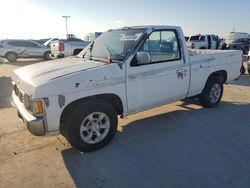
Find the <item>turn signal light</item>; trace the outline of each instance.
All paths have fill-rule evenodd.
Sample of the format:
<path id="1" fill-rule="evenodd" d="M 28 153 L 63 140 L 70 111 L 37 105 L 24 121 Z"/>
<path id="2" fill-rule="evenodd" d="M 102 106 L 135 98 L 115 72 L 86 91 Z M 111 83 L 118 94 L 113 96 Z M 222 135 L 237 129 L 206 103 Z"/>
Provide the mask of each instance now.
<path id="1" fill-rule="evenodd" d="M 59 43 L 59 51 L 64 51 L 64 43 Z"/>
<path id="2" fill-rule="evenodd" d="M 36 103 L 37 107 L 36 110 L 37 108 L 37 113 L 43 113 L 43 102 L 42 101 L 37 101 Z"/>

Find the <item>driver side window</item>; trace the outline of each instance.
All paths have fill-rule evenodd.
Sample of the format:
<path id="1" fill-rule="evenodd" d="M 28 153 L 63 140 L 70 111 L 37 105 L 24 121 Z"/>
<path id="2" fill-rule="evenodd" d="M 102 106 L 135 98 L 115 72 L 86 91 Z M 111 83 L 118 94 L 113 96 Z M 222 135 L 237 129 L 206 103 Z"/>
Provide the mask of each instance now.
<path id="1" fill-rule="evenodd" d="M 179 60 L 181 58 L 180 53 L 180 49 L 176 32 L 173 30 L 164 30 L 162 31 L 156 31 L 151 33 L 149 37 L 144 43 L 141 48 L 140 51 L 145 51 L 149 53 L 150 55 L 151 63 L 153 63 L 169 61 Z"/>

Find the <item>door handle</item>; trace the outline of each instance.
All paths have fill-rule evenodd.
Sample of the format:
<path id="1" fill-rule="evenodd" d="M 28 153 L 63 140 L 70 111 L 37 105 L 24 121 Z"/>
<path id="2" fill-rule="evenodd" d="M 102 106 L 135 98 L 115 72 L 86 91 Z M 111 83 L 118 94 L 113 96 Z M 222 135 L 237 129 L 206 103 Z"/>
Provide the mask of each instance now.
<path id="1" fill-rule="evenodd" d="M 176 72 L 177 75 L 177 79 L 183 79 L 184 75 L 184 72 L 183 74 L 184 70 L 182 69 L 177 69 Z"/>
<path id="2" fill-rule="evenodd" d="M 185 71 L 182 69 L 177 69 L 176 71 L 177 75 L 179 73 L 183 73 Z"/>
<path id="3" fill-rule="evenodd" d="M 183 79 L 183 77 L 186 77 L 187 70 L 185 69 L 177 69 L 176 72 L 178 80 L 179 79 Z"/>

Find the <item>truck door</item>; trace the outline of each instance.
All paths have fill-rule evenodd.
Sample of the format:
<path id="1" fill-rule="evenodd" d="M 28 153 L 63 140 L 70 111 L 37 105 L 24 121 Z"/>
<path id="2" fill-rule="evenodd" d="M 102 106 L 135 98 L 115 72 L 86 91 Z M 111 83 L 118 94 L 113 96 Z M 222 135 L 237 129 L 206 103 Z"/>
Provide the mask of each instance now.
<path id="1" fill-rule="evenodd" d="M 211 49 L 211 36 L 209 34 L 207 37 L 208 41 L 207 39 L 208 43 L 208 48 L 206 49 Z"/>
<path id="2" fill-rule="evenodd" d="M 143 109 L 159 105 L 168 102 L 175 100 L 181 99 L 185 97 L 188 91 L 189 83 L 189 68 L 188 64 L 186 64 L 182 55 L 182 51 L 181 42 L 178 37 L 178 34 L 176 30 L 158 30 L 151 33 L 149 37 L 140 48 L 140 52 L 148 52 L 151 60 L 150 63 L 137 65 L 136 56 L 129 65 L 127 63 L 127 89 L 128 111 L 129 113 L 139 111 Z"/>
<path id="3" fill-rule="evenodd" d="M 217 41 L 215 35 L 211 35 L 211 49 L 216 49 L 217 47 Z"/>

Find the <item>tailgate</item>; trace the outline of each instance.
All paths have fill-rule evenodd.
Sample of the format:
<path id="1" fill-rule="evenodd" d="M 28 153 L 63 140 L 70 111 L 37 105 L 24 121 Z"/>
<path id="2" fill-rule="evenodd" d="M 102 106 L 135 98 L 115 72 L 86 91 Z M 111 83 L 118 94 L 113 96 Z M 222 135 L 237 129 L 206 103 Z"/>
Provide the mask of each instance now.
<path id="1" fill-rule="evenodd" d="M 192 42 L 186 42 L 186 44 L 188 48 L 192 48 Z"/>
<path id="2" fill-rule="evenodd" d="M 60 52 L 59 47 L 60 41 L 59 40 L 57 41 L 53 41 L 51 44 L 51 54 L 59 54 Z"/>

